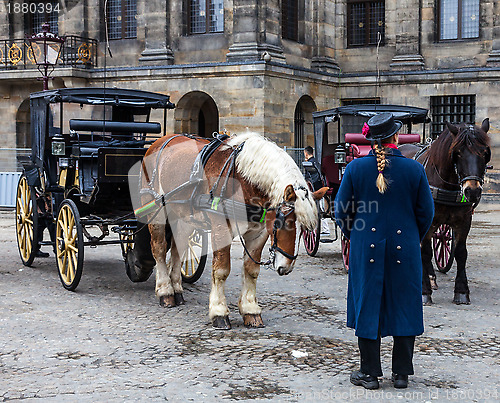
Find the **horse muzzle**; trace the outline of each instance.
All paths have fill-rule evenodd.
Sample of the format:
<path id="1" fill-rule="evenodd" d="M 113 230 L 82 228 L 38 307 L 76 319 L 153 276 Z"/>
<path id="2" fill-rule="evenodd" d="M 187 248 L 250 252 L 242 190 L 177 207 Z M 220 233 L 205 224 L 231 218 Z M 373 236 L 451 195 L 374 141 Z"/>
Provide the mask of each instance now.
<path id="1" fill-rule="evenodd" d="M 462 187 L 463 193 L 468 202 L 476 203 L 480 201 L 481 196 L 482 192 L 482 187 L 480 182 L 476 180 L 467 180 L 463 185 Z"/>
<path id="2" fill-rule="evenodd" d="M 280 276 L 287 275 L 292 272 L 293 269 L 293 265 L 288 265 L 290 266 L 280 266 L 277 268 L 277 272 Z"/>

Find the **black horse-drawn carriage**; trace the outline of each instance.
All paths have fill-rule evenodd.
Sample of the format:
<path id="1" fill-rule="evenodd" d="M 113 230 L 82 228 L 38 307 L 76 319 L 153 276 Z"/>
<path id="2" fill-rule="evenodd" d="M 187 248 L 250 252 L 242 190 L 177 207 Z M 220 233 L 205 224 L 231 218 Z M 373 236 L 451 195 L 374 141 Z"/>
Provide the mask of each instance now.
<path id="1" fill-rule="evenodd" d="M 313 113 L 314 123 L 315 157 L 318 162 L 323 185 L 329 187 L 324 203 L 318 203 L 320 219 L 331 219 L 334 223 L 334 238 L 323 240 L 332 242 L 338 239 L 338 231 L 333 212 L 333 203 L 338 190 L 347 164 L 354 159 L 367 155 L 371 149 L 371 145 L 361 132 L 364 123 L 377 113 L 390 112 L 404 125 L 399 135 L 399 144 L 418 143 L 425 144 L 430 137 L 426 133 L 426 123 L 430 122 L 427 110 L 422 108 L 394 105 L 383 105 L 367 104 L 345 106 Z M 453 233 L 450 227 L 442 224 L 438 229 L 433 238 L 434 255 L 437 266 L 440 271 L 448 271 L 453 261 Z M 302 235 L 306 251 L 311 256 L 316 256 L 320 243 L 321 222 L 314 231 L 304 231 Z M 340 237 L 344 267 L 348 270 L 349 262 L 349 241 L 341 232 Z M 306 172 L 315 172 L 319 167 L 305 161 L 303 165 Z M 418 134 L 414 132 L 415 125 L 421 125 L 421 129 Z"/>
<path id="2" fill-rule="evenodd" d="M 84 246 L 94 246 L 110 244 L 120 244 L 129 277 L 134 281 L 143 281 L 149 277 L 138 278 L 132 266 L 139 260 L 152 271 L 154 262 L 149 246 L 150 238 L 149 231 L 137 222 L 133 212 L 129 186 L 139 186 L 139 177 L 129 177 L 132 166 L 142 160 L 149 144 L 165 133 L 167 110 L 174 108 L 167 95 L 135 90 L 108 88 L 73 88 L 33 93 L 30 99 L 32 152 L 30 157 L 19 158 L 24 170 L 18 185 L 16 203 L 16 225 L 19 254 L 24 265 L 30 266 L 39 252 L 40 245 L 53 245 L 60 279 L 66 289 L 73 290 L 78 286 L 83 268 Z M 184 259 L 183 275 L 187 281 L 195 281 L 204 268 L 207 243 L 206 233 L 195 233 L 190 239 L 191 244 Z M 141 242 L 142 256 L 132 256 L 131 252 L 135 242 Z M 48 230 L 51 240 L 43 240 L 44 229 Z M 115 239 L 105 239 L 111 232 L 116 234 Z M 162 123 L 150 121 L 152 115 L 159 119 Z"/>

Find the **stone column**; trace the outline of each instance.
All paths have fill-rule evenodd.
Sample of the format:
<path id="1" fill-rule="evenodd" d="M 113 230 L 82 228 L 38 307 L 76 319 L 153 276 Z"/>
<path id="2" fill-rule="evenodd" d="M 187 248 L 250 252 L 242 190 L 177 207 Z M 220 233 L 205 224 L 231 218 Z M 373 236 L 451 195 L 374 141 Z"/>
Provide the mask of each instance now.
<path id="1" fill-rule="evenodd" d="M 493 26 L 492 45 L 492 49 L 487 60 L 487 64 L 493 66 L 500 66 L 500 0 L 494 0 L 493 9 Z"/>
<path id="2" fill-rule="evenodd" d="M 336 0 L 317 0 L 312 2 L 312 17 L 314 29 L 313 39 L 314 43 L 313 48 L 313 54 L 311 62 L 311 68 L 327 72 L 333 72 L 338 73 L 339 67 L 334 57 L 335 41 L 335 18 L 336 12 L 332 12 L 336 9 Z"/>
<path id="3" fill-rule="evenodd" d="M 233 31 L 232 31 L 233 43 L 230 47 L 227 56 L 227 61 L 252 61 L 261 60 L 266 51 L 273 61 L 284 62 L 283 49 L 281 45 L 281 27 L 279 23 L 281 19 L 279 1 L 277 0 L 260 1 L 256 0 L 233 0 Z"/>
<path id="4" fill-rule="evenodd" d="M 396 8 L 394 12 L 395 19 L 390 22 L 394 24 L 394 28 L 396 43 L 396 52 L 390 65 L 393 70 L 422 70 L 424 67 L 424 59 L 420 52 L 421 7 L 420 0 L 403 0 L 397 2 Z"/>
<path id="5" fill-rule="evenodd" d="M 170 6 L 171 2 L 166 0 L 162 1 L 150 1 L 146 0 L 144 6 L 144 14 L 141 18 L 144 25 L 145 32 L 144 33 L 145 48 L 139 59 L 140 63 L 151 65 L 174 64 L 174 55 L 170 45 Z"/>

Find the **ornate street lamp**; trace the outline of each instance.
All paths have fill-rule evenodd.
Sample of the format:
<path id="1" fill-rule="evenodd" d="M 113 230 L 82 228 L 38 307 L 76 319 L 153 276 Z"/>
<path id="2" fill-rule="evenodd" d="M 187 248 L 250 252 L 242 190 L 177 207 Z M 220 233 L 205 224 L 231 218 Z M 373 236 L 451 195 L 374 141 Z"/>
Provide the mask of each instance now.
<path id="1" fill-rule="evenodd" d="M 41 79 L 43 82 L 43 90 L 48 90 L 48 80 L 54 77 L 49 77 L 57 63 L 65 38 L 60 37 L 53 33 L 49 32 L 50 25 L 47 23 L 42 24 L 42 32 L 28 37 L 30 44 L 33 57 L 38 69 L 42 75 Z"/>

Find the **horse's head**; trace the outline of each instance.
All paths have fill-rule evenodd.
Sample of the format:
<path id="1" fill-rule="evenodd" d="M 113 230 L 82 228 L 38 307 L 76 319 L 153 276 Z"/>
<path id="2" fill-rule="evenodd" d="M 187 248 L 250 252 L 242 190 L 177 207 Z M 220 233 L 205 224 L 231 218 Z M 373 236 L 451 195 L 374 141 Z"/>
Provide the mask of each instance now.
<path id="1" fill-rule="evenodd" d="M 296 257 L 295 253 L 296 227 L 297 215 L 296 208 L 303 204 L 305 200 L 299 200 L 293 185 L 289 185 L 285 188 L 283 200 L 269 215 L 270 220 L 266 220 L 267 231 L 271 236 L 271 249 L 274 255 L 273 262 L 274 269 L 281 275 L 289 274 L 293 269 Z M 300 187 L 300 191 L 304 192 L 304 199 L 312 196 L 313 200 L 320 200 L 329 188 L 323 188 L 313 193 L 304 187 Z M 316 220 L 317 212 L 313 203 L 313 213 Z M 313 228 L 316 223 L 312 222 Z"/>
<path id="2" fill-rule="evenodd" d="M 487 133 L 489 129 L 489 120 L 487 117 L 482 123 L 481 127 L 473 125 L 460 124 L 456 126 L 446 122 L 448 128 L 453 138 L 449 152 L 452 161 L 463 193 L 468 202 L 478 203 L 481 196 L 486 166 L 491 157 L 491 153 Z"/>

